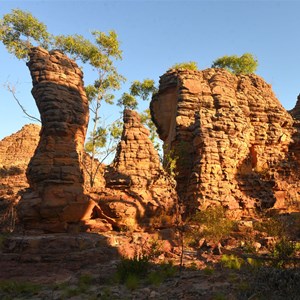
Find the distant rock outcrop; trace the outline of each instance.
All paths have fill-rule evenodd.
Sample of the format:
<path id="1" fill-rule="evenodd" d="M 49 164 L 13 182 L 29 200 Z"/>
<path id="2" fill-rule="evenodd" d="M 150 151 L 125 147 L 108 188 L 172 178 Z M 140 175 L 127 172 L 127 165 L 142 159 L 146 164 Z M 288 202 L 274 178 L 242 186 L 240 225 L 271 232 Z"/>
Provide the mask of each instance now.
<path id="1" fill-rule="evenodd" d="M 76 64 L 59 51 L 47 51 L 41 48 L 33 48 L 30 53 L 30 60 L 28 64 L 33 82 L 32 92 L 41 115 L 42 125 L 39 144 L 29 164 L 27 171 L 27 176 L 30 188 L 22 197 L 18 206 L 18 215 L 27 228 L 35 228 L 47 231 L 60 232 L 68 231 L 70 226 L 77 223 L 81 220 L 89 219 L 93 213 L 95 205 L 84 193 L 84 180 L 82 166 L 83 147 L 85 139 L 89 113 L 88 102 L 83 85 L 82 72 Z"/>
<path id="2" fill-rule="evenodd" d="M 237 214 L 259 208 L 287 206 L 290 201 L 299 201 L 298 166 L 293 149 L 293 139 L 296 132 L 293 119 L 276 98 L 270 85 L 257 75 L 246 75 L 236 76 L 222 69 L 209 69 L 202 71 L 170 70 L 161 77 L 159 91 L 151 101 L 151 113 L 167 152 L 177 157 L 177 190 L 188 214 L 198 208 L 204 208 L 212 204 L 221 204 L 230 209 L 233 214 Z"/>
<path id="3" fill-rule="evenodd" d="M 39 138 L 40 125 L 29 124 L 24 126 L 21 130 L 1 140 L 0 141 L 0 232 L 5 231 L 12 231 L 16 221 L 15 218 L 14 207 L 20 198 L 20 192 L 29 186 L 27 180 L 25 173 L 28 164 L 35 151 Z"/>
<path id="4" fill-rule="evenodd" d="M 163 169 L 160 162 L 159 156 L 152 143 L 149 137 L 149 130 L 144 127 L 141 122 L 138 113 L 130 110 L 124 110 L 124 125 L 121 140 L 118 146 L 115 158 L 108 170 L 105 177 L 110 193 L 103 197 L 100 203 L 101 208 L 117 221 L 121 225 L 125 225 L 132 228 L 143 227 L 162 227 L 174 224 L 177 214 L 177 197 L 175 189 L 175 182 Z"/>

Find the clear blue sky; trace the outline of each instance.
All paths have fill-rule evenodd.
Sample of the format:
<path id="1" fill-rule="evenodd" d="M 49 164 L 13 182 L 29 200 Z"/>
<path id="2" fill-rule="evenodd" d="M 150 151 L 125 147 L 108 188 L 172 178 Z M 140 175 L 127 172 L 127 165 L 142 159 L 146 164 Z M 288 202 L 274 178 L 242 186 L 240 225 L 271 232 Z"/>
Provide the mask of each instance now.
<path id="1" fill-rule="evenodd" d="M 225 1 L 145 1 L 141 0 L 133 1 L 60 1 L 50 0 L 30 1 L 26 0 L 18 1 L 2 0 L 0 4 L 0 18 L 14 8 L 19 8 L 30 12 L 48 26 L 48 31 L 54 34 L 80 34 L 90 37 L 89 31 L 96 29 L 103 31 L 114 29 L 118 34 L 123 52 L 123 61 L 118 64 L 118 71 L 127 78 L 127 82 L 117 96 L 126 91 L 133 80 L 141 80 L 145 78 L 151 78 L 158 82 L 160 76 L 173 64 L 186 61 L 196 61 L 200 69 L 208 68 L 215 59 L 224 55 L 241 54 L 251 52 L 256 56 L 259 62 L 257 73 L 273 86 L 273 90 L 285 108 L 290 110 L 295 104 L 297 96 L 300 92 L 300 41 L 299 37 L 300 25 L 300 1 Z M 1 121 L 0 132 L 0 139 L 18 130 L 25 124 L 30 122 L 22 113 L 10 94 L 2 86 L 7 80 L 16 86 L 18 97 L 29 113 L 38 115 L 31 93 L 31 80 L 28 69 L 23 61 L 19 61 L 9 54 L 1 43 L 0 48 L 0 117 Z M 103 107 L 102 112 L 103 118 L 108 122 L 117 117 L 120 108 Z M 91 83 L 94 77 L 92 71 L 85 73 L 85 83 Z"/>

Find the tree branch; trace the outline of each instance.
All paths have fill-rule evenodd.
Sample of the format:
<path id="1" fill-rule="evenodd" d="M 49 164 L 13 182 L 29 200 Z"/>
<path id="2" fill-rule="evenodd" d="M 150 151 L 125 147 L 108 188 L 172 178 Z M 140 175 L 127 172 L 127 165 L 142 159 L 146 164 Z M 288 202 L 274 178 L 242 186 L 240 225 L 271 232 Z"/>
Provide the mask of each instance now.
<path id="1" fill-rule="evenodd" d="M 15 88 L 13 87 L 8 83 L 7 83 L 3 86 L 5 86 L 7 90 L 11 93 L 15 101 L 16 101 L 18 105 L 26 116 L 30 119 L 34 121 L 36 121 L 40 123 L 41 123 L 41 120 L 29 114 L 16 96 L 15 92 Z"/>

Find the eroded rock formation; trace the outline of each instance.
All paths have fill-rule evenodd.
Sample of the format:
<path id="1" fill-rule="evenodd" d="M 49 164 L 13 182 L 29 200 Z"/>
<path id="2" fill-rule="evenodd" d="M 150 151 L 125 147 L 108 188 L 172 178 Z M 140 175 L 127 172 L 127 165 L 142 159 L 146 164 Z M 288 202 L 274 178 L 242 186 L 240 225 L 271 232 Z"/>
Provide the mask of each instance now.
<path id="1" fill-rule="evenodd" d="M 41 48 L 33 48 L 30 54 L 30 60 L 28 64 L 33 82 L 32 92 L 41 115 L 42 125 L 39 144 L 29 164 L 27 171 L 27 176 L 30 188 L 23 196 L 18 206 L 18 213 L 21 220 L 30 228 L 37 228 L 56 232 L 67 231 L 72 224 L 91 217 L 92 211 L 95 205 L 84 193 L 83 187 L 84 181 L 82 167 L 83 148 L 88 120 L 88 101 L 83 87 L 82 72 L 74 62 L 58 51 L 49 52 Z"/>
<path id="2" fill-rule="evenodd" d="M 28 188 L 28 184 L 25 173 L 26 169 L 31 157 L 33 156 L 36 146 L 39 140 L 39 136 L 40 126 L 31 124 L 24 126 L 21 130 L 7 137 L 0 141 L 0 232 L 8 232 L 14 229 L 15 223 L 16 224 L 14 207 L 20 198 L 20 193 L 23 189 Z"/>
<path id="3" fill-rule="evenodd" d="M 149 130 L 142 125 L 138 113 L 130 110 L 124 110 L 124 126 L 121 140 L 118 146 L 115 158 L 106 175 L 107 186 L 110 190 L 109 194 L 102 198 L 101 205 L 102 209 L 115 219 L 121 225 L 125 225 L 132 228 L 143 227 L 149 226 L 154 227 L 169 226 L 174 224 L 176 218 L 177 200 L 176 192 L 174 188 L 175 182 L 166 173 L 161 166 L 159 156 L 152 143 L 149 137 Z"/>
<path id="4" fill-rule="evenodd" d="M 177 189 L 183 203 L 186 207 L 187 212 L 193 212 L 197 208 L 204 208 L 212 203 L 221 204 L 230 209 L 236 214 L 259 207 L 269 207 L 287 205 L 288 201 L 299 201 L 298 165 L 293 148 L 293 139 L 297 133 L 294 127 L 294 121 L 290 114 L 282 107 L 272 91 L 271 86 L 258 76 L 254 75 L 247 75 L 235 76 L 222 69 L 208 69 L 203 71 L 170 70 L 161 77 L 159 91 L 151 103 L 151 111 L 153 119 L 158 128 L 158 132 L 165 145 L 166 151 L 177 158 Z"/>
<path id="5" fill-rule="evenodd" d="M 17 198 L 17 194 L 21 189 L 29 187 L 27 181 L 25 174 L 26 169 L 29 162 L 34 153 L 37 144 L 39 140 L 40 125 L 29 124 L 24 126 L 21 130 L 7 137 L 0 141 L 0 198 L 14 201 Z"/>

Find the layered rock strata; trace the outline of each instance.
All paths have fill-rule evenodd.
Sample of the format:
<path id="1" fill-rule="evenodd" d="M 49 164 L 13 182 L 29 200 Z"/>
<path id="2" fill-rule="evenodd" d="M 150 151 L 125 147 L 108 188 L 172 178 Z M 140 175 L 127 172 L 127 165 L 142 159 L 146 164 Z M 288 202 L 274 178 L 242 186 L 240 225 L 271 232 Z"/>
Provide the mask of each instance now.
<path id="1" fill-rule="evenodd" d="M 188 214 L 212 204 L 221 204 L 237 214 L 259 208 L 287 205 L 287 201 L 299 201 L 299 188 L 297 171 L 298 163 L 292 148 L 293 142 L 296 132 L 293 119 L 276 98 L 270 85 L 257 75 L 244 75 L 236 76 L 222 69 L 208 69 L 203 71 L 171 70 L 161 77 L 159 91 L 153 98 L 151 104 L 151 111 L 153 120 L 157 126 L 160 137 L 164 142 L 166 152 L 172 155 L 177 161 L 177 190 Z"/>
<path id="2" fill-rule="evenodd" d="M 39 132 L 41 127 L 38 125 L 30 124 L 24 126 L 21 130 L 7 137 L 0 141 L 0 198 L 4 200 L 10 200 L 14 201 L 18 198 L 17 194 L 21 189 L 29 187 L 27 181 L 25 174 L 26 169 L 29 162 L 34 153 L 37 144 L 39 140 Z"/>
<path id="3" fill-rule="evenodd" d="M 131 228 L 148 227 L 163 227 L 173 225 L 177 216 L 177 199 L 176 192 L 174 188 L 175 183 L 163 169 L 160 162 L 159 156 L 152 143 L 149 137 L 149 130 L 144 127 L 141 122 L 138 113 L 130 110 L 124 110 L 124 126 L 121 140 L 118 146 L 116 155 L 112 164 L 108 169 L 106 176 L 106 181 L 110 194 L 106 188 L 106 196 L 102 196 L 101 207 L 106 212 L 121 226 L 126 226 Z"/>
<path id="4" fill-rule="evenodd" d="M 21 220 L 29 228 L 38 228 L 48 231 L 59 232 L 68 231 L 69 226 L 91 217 L 95 204 L 85 196 L 83 187 L 84 181 L 82 165 L 83 148 L 89 116 L 88 101 L 83 87 L 82 72 L 76 64 L 59 51 L 47 51 L 41 48 L 33 48 L 30 53 L 30 60 L 28 64 L 31 73 L 33 84 L 32 92 L 41 116 L 42 126 L 39 142 L 35 153 L 30 162 L 26 173 L 30 188 L 22 197 L 18 206 L 18 213 Z"/>

